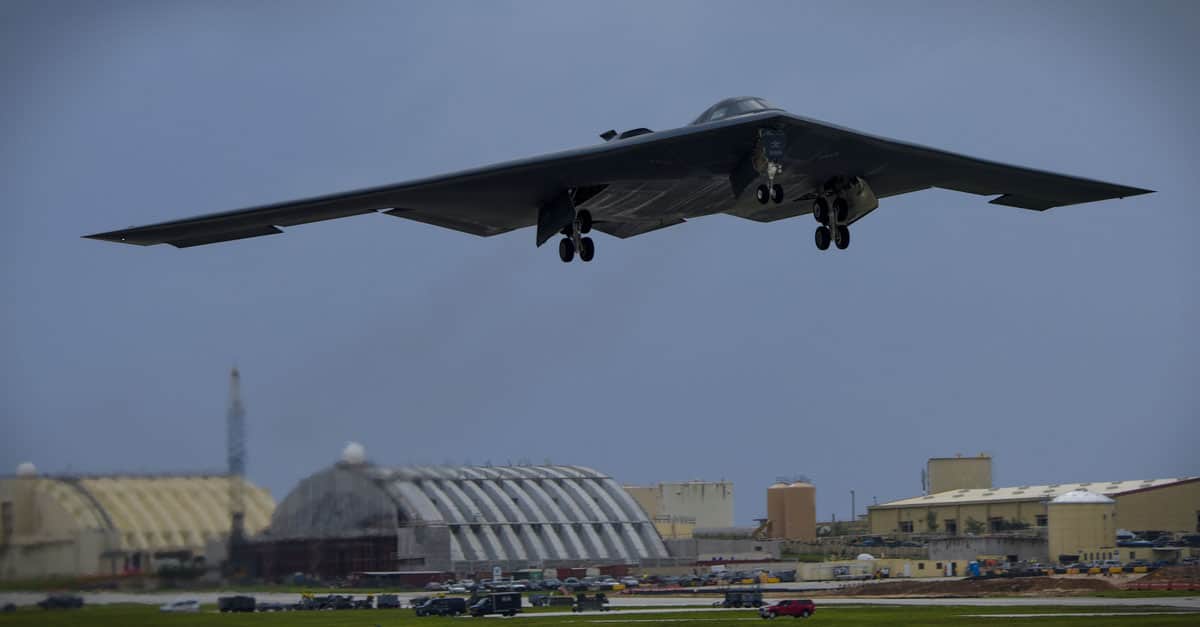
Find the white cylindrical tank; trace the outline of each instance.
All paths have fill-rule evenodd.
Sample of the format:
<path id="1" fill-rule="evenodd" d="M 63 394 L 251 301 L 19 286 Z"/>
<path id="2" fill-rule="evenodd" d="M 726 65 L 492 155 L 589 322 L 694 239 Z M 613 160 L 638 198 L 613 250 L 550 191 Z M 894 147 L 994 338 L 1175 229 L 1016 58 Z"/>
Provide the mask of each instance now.
<path id="1" fill-rule="evenodd" d="M 1076 490 L 1060 495 L 1048 503 L 1048 546 L 1050 560 L 1059 561 L 1064 558 L 1072 560 L 1089 560 L 1108 559 L 1107 554 L 1116 551 L 1116 502 L 1111 498 L 1084 490 Z"/>

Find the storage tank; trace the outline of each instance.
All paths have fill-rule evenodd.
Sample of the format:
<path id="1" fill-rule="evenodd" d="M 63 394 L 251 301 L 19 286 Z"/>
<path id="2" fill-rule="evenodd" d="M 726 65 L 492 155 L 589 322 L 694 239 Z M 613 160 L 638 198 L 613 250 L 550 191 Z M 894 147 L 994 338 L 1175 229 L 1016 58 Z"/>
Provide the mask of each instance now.
<path id="1" fill-rule="evenodd" d="M 770 523 L 769 537 L 774 538 L 783 538 L 786 531 L 785 493 L 788 486 L 786 483 L 779 482 L 770 486 L 767 491 L 767 517 Z"/>
<path id="2" fill-rule="evenodd" d="M 1111 559 L 1108 554 L 1116 551 L 1116 502 L 1111 498 L 1084 490 L 1075 490 L 1058 496 L 1048 504 L 1048 546 L 1051 560 L 1061 560 L 1061 556 L 1076 556 L 1070 559 L 1092 560 Z"/>
<path id="3" fill-rule="evenodd" d="M 795 482 L 783 489 L 784 497 L 784 508 L 785 530 L 783 535 L 784 539 L 813 542 L 816 538 L 815 485 L 803 482 Z"/>

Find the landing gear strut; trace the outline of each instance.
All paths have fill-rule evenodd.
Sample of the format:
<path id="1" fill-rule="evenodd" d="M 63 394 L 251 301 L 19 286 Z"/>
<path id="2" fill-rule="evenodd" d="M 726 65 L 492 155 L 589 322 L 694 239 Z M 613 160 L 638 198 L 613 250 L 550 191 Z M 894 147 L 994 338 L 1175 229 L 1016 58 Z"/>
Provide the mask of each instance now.
<path id="1" fill-rule="evenodd" d="M 584 209 L 578 211 L 573 222 L 562 230 L 564 237 L 560 242 L 559 249 L 560 259 L 564 262 L 572 262 L 577 251 L 582 262 L 590 262 L 595 256 L 595 247 L 592 238 L 583 236 L 591 231 L 593 221 L 589 210 Z"/>

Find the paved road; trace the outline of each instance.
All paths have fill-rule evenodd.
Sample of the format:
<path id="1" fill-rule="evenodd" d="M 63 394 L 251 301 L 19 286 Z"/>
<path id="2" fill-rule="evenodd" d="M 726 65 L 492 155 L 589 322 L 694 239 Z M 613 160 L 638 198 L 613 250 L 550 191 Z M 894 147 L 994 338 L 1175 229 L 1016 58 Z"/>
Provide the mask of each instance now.
<path id="1" fill-rule="evenodd" d="M 818 598 L 817 603 L 823 607 L 875 605 L 1004 607 L 1019 606 L 1104 607 L 1152 606 L 1200 611 L 1200 595 L 1181 597 L 1106 598 L 1098 597 L 915 598 Z M 108 592 L 83 593 L 86 604 L 105 604 L 124 603 L 158 605 L 181 599 L 195 599 L 203 603 L 215 604 L 218 597 L 238 593 L 228 591 L 195 593 L 177 592 L 130 593 Z M 612 608 L 662 608 L 668 606 L 688 606 L 695 609 L 710 609 L 716 597 L 669 597 L 665 596 L 643 597 L 612 595 L 610 599 Z M 47 594 L 30 592 L 0 592 L 0 604 L 31 605 L 44 598 Z M 295 602 L 300 596 L 295 593 L 249 593 L 260 601 L 279 602 Z M 399 596 L 405 604 L 419 594 L 404 594 Z"/>

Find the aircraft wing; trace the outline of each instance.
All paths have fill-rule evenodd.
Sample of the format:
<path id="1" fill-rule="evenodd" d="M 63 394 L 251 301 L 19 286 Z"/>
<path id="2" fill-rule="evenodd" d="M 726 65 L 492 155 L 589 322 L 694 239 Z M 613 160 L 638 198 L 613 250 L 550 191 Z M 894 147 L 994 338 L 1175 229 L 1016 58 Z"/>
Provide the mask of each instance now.
<path id="1" fill-rule="evenodd" d="M 1142 189 L 1002 164 L 863 133 L 780 111 L 767 112 L 620 139 L 603 144 L 403 183 L 195 217 L 85 236 L 94 239 L 141 245 L 166 243 L 180 248 L 280 233 L 283 227 L 378 212 L 482 236 L 494 235 L 537 224 L 539 208 L 553 202 L 564 190 L 603 185 L 609 181 L 677 181 L 692 177 L 732 176 L 755 149 L 758 128 L 770 127 L 786 130 L 788 143 L 783 172 L 789 187 L 789 202 L 772 211 L 770 206 L 731 213 L 764 222 L 809 212 L 808 193 L 829 177 L 851 175 L 866 178 L 879 198 L 934 187 L 998 196 L 992 203 L 1038 210 L 1064 205 L 1148 193 Z M 622 238 L 683 222 L 678 217 L 636 222 L 597 222 L 596 228 Z"/>
<path id="2" fill-rule="evenodd" d="M 817 181 L 836 176 L 860 176 L 867 180 L 880 198 L 935 187 L 976 194 L 999 196 L 990 203 L 1041 211 L 1055 207 L 1152 193 L 1148 190 L 985 160 L 903 141 L 881 137 L 790 114 L 787 116 L 789 157 L 798 162 L 786 164 L 785 169 L 798 168 Z M 764 221 L 763 216 L 745 216 Z"/>
<path id="3" fill-rule="evenodd" d="M 141 245 L 166 243 L 180 248 L 280 233 L 280 228 L 341 217 L 380 212 L 481 236 L 494 235 L 536 224 L 539 208 L 561 194 L 564 189 L 599 185 L 612 180 L 676 180 L 711 167 L 720 168 L 752 149 L 756 138 L 743 127 L 750 121 L 732 119 L 725 122 L 652 133 L 583 148 L 397 184 L 207 215 L 85 236 L 94 239 Z M 647 224 L 608 223 L 603 229 L 632 234 L 654 230 Z"/>

